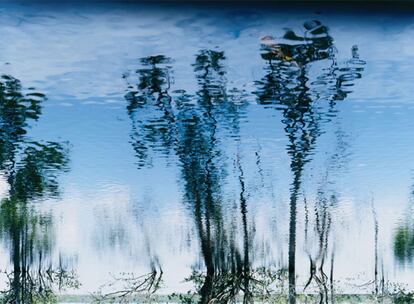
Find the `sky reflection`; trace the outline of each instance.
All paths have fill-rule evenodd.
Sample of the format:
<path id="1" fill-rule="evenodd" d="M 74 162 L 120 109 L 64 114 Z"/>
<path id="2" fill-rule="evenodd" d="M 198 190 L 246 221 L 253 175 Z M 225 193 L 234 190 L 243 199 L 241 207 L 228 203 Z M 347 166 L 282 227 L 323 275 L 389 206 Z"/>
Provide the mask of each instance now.
<path id="1" fill-rule="evenodd" d="M 414 160 L 412 156 L 412 83 L 414 75 L 411 69 L 413 24 L 410 16 L 378 13 L 361 17 L 346 12 L 306 9 L 296 11 L 255 8 L 193 8 L 185 11 L 170 6 L 163 9 L 115 4 L 100 7 L 74 6 L 65 11 L 45 4 L 40 12 L 33 5 L 0 4 L 2 42 L 0 49 L 2 73 L 0 104 L 1 199 L 2 267 L 14 270 L 23 259 L 13 255 L 12 245 L 19 246 L 14 232 L 24 231 L 29 222 L 41 222 L 41 231 L 48 239 L 29 250 L 47 251 L 49 264 L 75 270 L 81 286 L 69 292 L 81 294 L 98 291 L 101 285 L 111 281 L 111 274 L 133 273 L 135 282 L 163 282 L 159 294 L 183 293 L 203 303 L 219 298 L 228 303 L 239 292 L 248 304 L 265 289 L 272 293 L 281 293 L 290 304 L 295 302 L 295 294 L 313 293 L 328 301 L 337 293 L 380 293 L 388 282 L 400 282 L 412 289 L 413 243 L 412 192 Z M 11 82 L 15 82 L 16 91 L 10 92 Z M 19 100 L 13 109 L 10 100 Z M 104 285 L 102 293 L 111 292 Z M 23 207 L 11 215 L 16 206 Z"/>

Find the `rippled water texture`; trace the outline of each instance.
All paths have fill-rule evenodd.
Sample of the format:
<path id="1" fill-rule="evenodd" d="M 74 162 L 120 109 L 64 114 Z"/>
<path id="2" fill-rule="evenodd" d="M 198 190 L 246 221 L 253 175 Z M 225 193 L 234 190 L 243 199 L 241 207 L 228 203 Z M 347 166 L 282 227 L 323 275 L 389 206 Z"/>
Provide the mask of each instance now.
<path id="1" fill-rule="evenodd" d="M 270 303 L 330 303 L 344 300 L 366 302 L 393 294 L 413 302 L 414 246 L 414 119 L 414 71 L 414 18 L 411 9 L 392 12 L 366 9 L 358 12 L 348 8 L 240 5 L 226 6 L 99 4 L 68 4 L 0 3 L 0 241 L 0 285 L 4 303 L 51 303 L 58 299 L 99 302 L 111 298 L 127 302 L 137 298 L 170 303 L 251 303 L 255 300 Z"/>

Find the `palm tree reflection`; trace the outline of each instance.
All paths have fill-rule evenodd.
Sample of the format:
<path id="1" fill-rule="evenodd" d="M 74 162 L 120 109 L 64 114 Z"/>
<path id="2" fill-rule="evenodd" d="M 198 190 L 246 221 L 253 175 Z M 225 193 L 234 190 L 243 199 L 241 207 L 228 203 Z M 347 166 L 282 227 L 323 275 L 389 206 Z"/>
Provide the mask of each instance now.
<path id="1" fill-rule="evenodd" d="M 353 47 L 352 59 L 343 66 L 338 65 L 335 57 L 336 51 L 333 43 L 333 39 L 328 32 L 328 28 L 317 20 L 304 22 L 304 35 L 299 35 L 291 30 L 287 30 L 283 38 L 283 43 L 277 43 L 273 37 L 267 36 L 262 39 L 262 57 L 267 63 L 265 77 L 256 83 L 258 88 L 256 93 L 259 104 L 275 107 L 282 115 L 285 132 L 288 138 L 287 152 L 291 159 L 290 166 L 293 176 L 290 192 L 289 247 L 288 261 L 289 279 L 289 303 L 296 303 L 296 227 L 297 205 L 301 189 L 303 172 L 306 164 L 311 160 L 317 139 L 323 132 L 321 124 L 331 120 L 337 114 L 334 108 L 337 100 L 343 100 L 350 91 L 349 89 L 355 79 L 360 78 L 364 63 L 358 56 L 357 47 Z M 317 73 L 316 80 L 312 81 L 307 75 L 315 61 L 326 61 L 329 65 Z M 319 101 L 327 101 L 328 109 L 323 110 Z"/>

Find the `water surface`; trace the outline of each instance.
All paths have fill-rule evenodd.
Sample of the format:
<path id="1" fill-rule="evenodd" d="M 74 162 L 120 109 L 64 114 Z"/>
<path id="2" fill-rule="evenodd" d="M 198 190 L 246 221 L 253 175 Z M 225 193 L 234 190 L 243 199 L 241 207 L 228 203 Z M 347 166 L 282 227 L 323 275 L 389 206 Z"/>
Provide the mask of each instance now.
<path id="1" fill-rule="evenodd" d="M 45 303 L 58 294 L 72 295 L 123 296 L 147 295 L 176 296 L 174 302 L 201 303 L 261 300 L 299 302 L 309 295 L 309 301 L 331 301 L 342 294 L 380 295 L 413 288 L 414 224 L 412 213 L 414 188 L 413 89 L 414 24 L 411 12 L 362 11 L 319 7 L 203 6 L 157 6 L 122 4 L 56 6 L 26 3 L 0 4 L 0 67 L 0 185 L 1 201 L 0 218 L 2 287 L 6 303 Z"/>

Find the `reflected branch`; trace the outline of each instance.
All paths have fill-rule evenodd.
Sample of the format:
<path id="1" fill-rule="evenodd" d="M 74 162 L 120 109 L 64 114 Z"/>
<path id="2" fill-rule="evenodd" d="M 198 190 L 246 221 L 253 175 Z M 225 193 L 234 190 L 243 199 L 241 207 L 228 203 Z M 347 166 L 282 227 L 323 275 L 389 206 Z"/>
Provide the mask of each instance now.
<path id="1" fill-rule="evenodd" d="M 137 276 L 131 273 L 123 273 L 118 276 L 113 276 L 113 280 L 105 285 L 101 286 L 100 291 L 93 295 L 93 299 L 94 303 L 129 303 L 132 301 L 137 299 L 142 296 L 148 297 L 158 291 L 162 284 L 163 272 L 161 268 L 156 268 L 154 267 L 151 272 L 146 274 Z M 106 292 L 105 294 L 104 290 L 109 288 L 116 291 Z M 120 287 L 117 285 L 123 285 Z"/>

